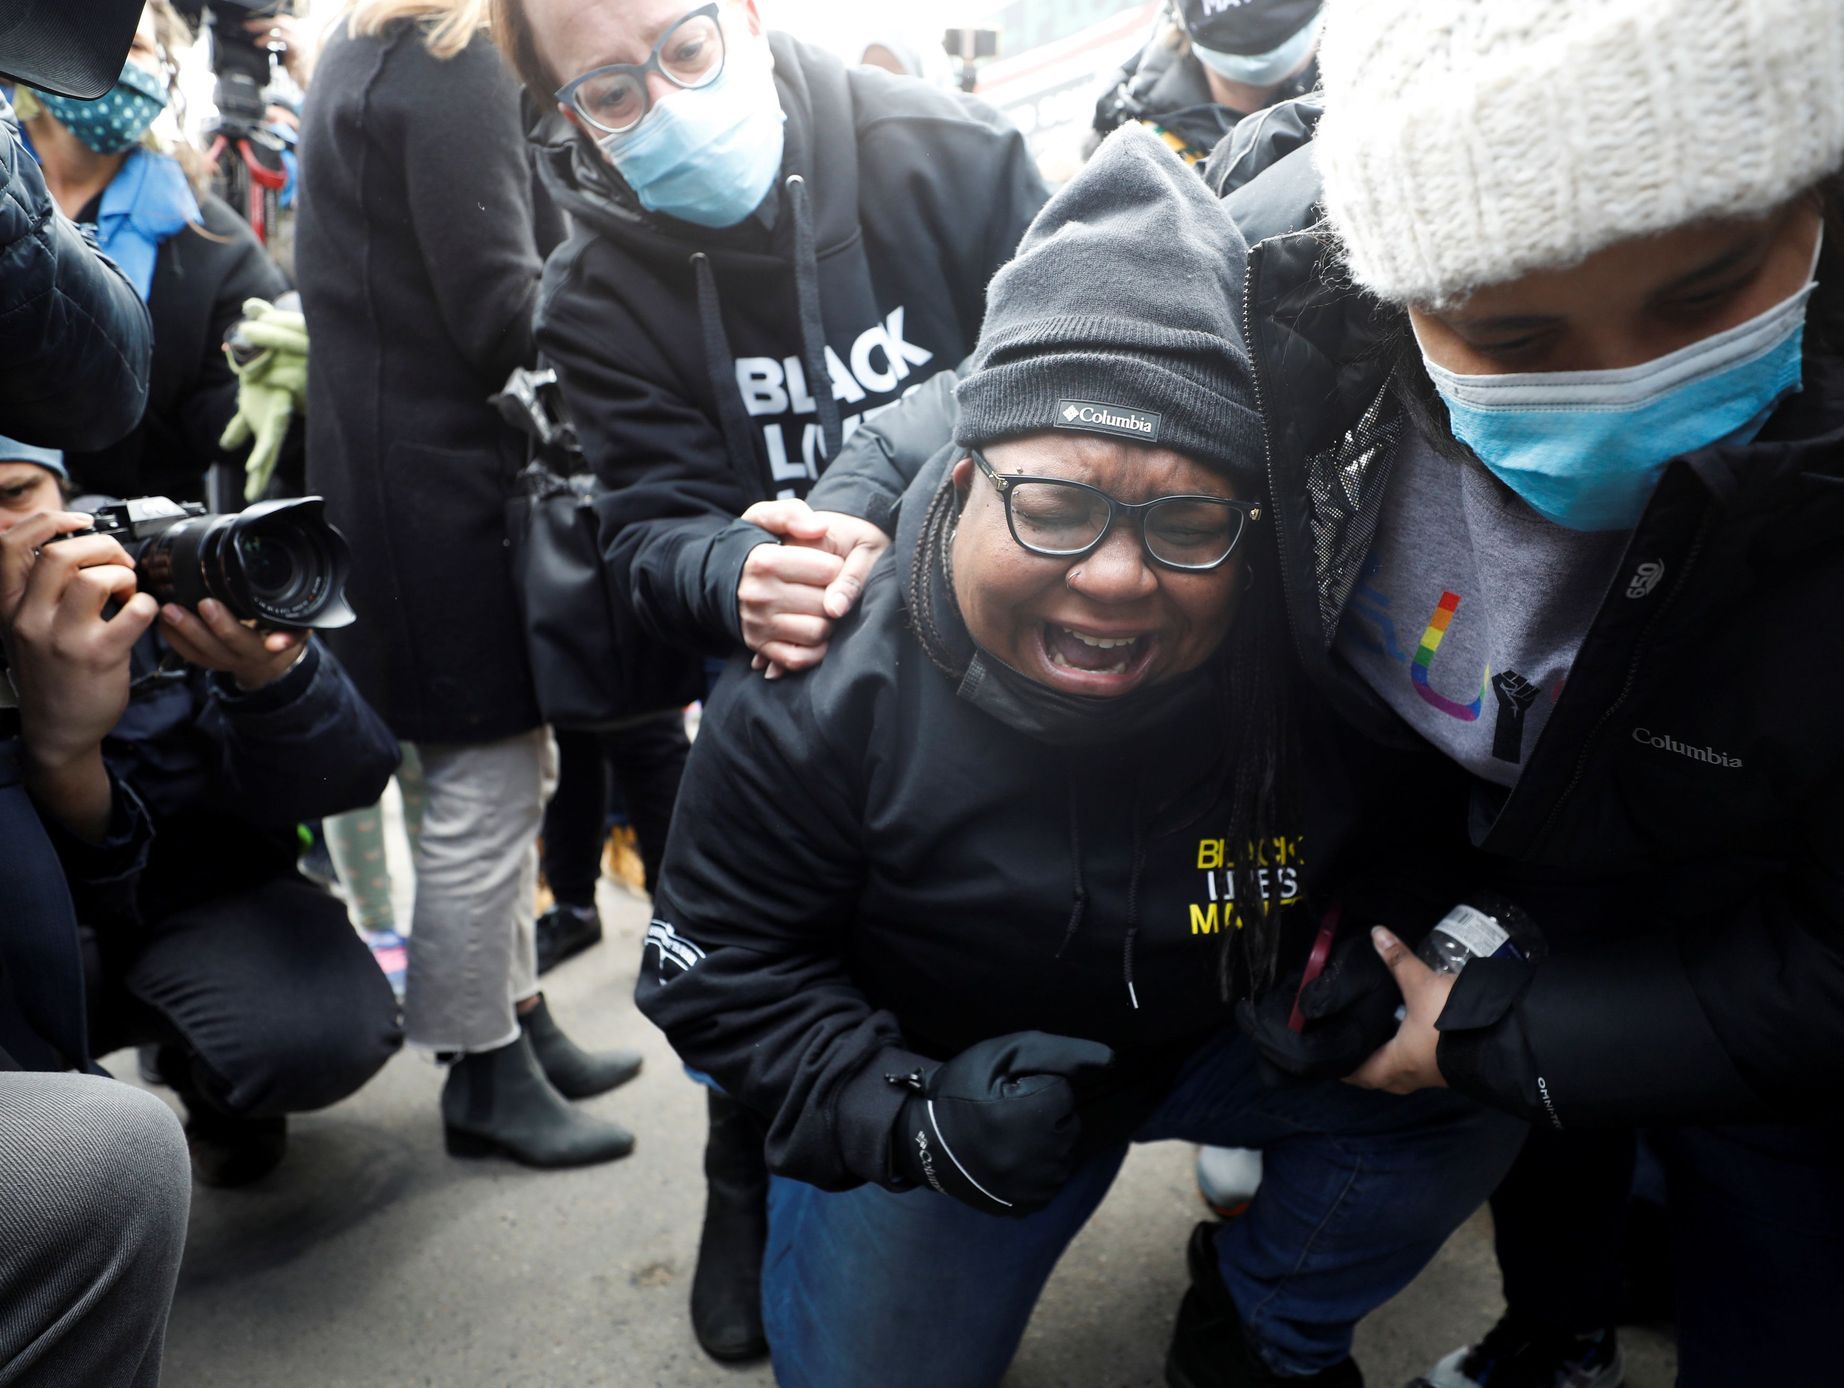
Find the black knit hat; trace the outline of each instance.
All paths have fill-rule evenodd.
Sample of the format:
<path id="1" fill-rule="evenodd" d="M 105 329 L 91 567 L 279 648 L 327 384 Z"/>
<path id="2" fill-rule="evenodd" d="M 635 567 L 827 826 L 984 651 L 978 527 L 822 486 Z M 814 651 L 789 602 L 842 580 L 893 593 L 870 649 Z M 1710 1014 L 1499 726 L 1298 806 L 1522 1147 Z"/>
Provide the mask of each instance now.
<path id="1" fill-rule="evenodd" d="M 1180 23 L 1194 42 L 1213 51 L 1243 55 L 1266 53 L 1280 46 L 1311 22 L 1321 7 L 1320 0 L 1181 0 L 1178 10 Z"/>
<path id="2" fill-rule="evenodd" d="M 1200 178 L 1161 141 L 1136 122 L 1111 134 L 1087 166 L 1040 211 L 1011 262 L 991 281 L 983 329 L 968 372 L 957 388 L 957 443 L 968 448 L 1055 428 L 1093 432 L 1175 450 L 1256 489 L 1263 475 L 1261 433 L 1238 313 L 1247 249 L 1239 230 Z"/>

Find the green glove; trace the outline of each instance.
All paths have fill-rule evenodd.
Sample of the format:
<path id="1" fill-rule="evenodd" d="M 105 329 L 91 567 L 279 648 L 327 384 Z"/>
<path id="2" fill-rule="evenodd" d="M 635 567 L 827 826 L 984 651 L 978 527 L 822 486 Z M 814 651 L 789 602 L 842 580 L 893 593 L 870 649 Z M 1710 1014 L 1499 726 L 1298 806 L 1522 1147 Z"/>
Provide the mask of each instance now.
<path id="1" fill-rule="evenodd" d="M 244 305 L 245 317 L 232 328 L 225 341 L 225 352 L 239 383 L 237 410 L 220 438 L 220 446 L 228 450 L 254 441 L 246 463 L 245 500 L 255 502 L 267 488 L 292 417 L 305 409 L 308 340 L 303 313 L 279 308 L 266 301 L 250 298 Z"/>

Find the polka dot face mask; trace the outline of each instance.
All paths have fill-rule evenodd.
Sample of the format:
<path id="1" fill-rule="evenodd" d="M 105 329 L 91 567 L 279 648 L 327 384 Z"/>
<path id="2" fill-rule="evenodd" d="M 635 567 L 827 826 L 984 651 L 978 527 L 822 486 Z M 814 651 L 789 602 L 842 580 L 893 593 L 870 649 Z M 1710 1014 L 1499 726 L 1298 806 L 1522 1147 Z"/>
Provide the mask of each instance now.
<path id="1" fill-rule="evenodd" d="M 137 144 L 167 104 L 167 94 L 160 77 L 130 62 L 125 64 L 117 84 L 101 97 L 91 101 L 82 101 L 52 93 L 37 92 L 38 99 L 53 118 L 72 132 L 80 142 L 101 156 L 120 154 Z"/>

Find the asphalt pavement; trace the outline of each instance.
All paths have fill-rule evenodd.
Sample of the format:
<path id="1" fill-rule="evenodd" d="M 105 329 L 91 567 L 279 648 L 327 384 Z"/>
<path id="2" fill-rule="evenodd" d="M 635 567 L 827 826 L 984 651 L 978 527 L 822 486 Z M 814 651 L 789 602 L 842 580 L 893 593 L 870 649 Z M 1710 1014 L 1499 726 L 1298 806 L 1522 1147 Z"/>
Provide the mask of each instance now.
<path id="1" fill-rule="evenodd" d="M 647 1069 L 630 1085 L 588 1103 L 639 1134 L 635 1154 L 612 1165 L 570 1172 L 538 1173 L 498 1160 L 457 1160 L 444 1154 L 436 1103 L 442 1076 L 429 1060 L 404 1052 L 359 1094 L 329 1110 L 292 1119 L 288 1159 L 266 1180 L 242 1191 L 195 1190 L 190 1236 L 170 1328 L 164 1380 L 168 1388 L 686 1388 L 771 1385 L 768 1367 L 722 1368 L 701 1356 L 685 1314 L 701 1212 L 702 1092 L 685 1078 L 664 1041 L 629 1001 L 648 913 L 642 900 L 604 881 L 605 943 L 547 975 L 546 991 L 563 1026 L 584 1045 L 639 1047 Z M 1136 1149 L 1108 1199 L 1069 1250 L 1048 1287 L 1005 1384 L 1013 1388 L 1156 1388 L 1175 1309 L 1186 1285 L 1182 1248 L 1202 1209 L 1191 1176 L 1193 1149 L 1169 1142 Z M 1358 1357 L 1373 1388 L 1396 1388 L 1444 1352 L 1491 1326 L 1502 1307 L 1485 1214 L 1465 1224 L 1419 1279 L 1359 1328 Z M 1628 1332 L 1629 1388 L 1667 1388 L 1676 1372 L 1669 1340 L 1654 1332 Z M 133 1075 L 132 1055 L 109 1061 L 116 1075 Z"/>

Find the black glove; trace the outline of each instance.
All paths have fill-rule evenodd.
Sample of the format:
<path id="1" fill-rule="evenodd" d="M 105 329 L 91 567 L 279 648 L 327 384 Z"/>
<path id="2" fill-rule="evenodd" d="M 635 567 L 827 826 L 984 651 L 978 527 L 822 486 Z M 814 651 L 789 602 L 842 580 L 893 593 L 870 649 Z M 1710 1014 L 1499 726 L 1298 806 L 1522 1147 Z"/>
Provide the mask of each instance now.
<path id="1" fill-rule="evenodd" d="M 1113 1051 L 1101 1043 L 1035 1032 L 1022 1032 L 977 1043 L 938 1068 L 887 1078 L 917 1091 L 904 1104 L 893 1134 L 892 1165 L 895 1174 L 917 1185 L 926 1185 L 987 1213 L 1022 1216 L 1045 1207 L 1072 1174 L 1080 1124 L 1075 1112 L 1078 1091 L 1113 1063 Z"/>
<path id="2" fill-rule="evenodd" d="M 1321 975 L 1299 993 L 1303 970 L 1297 970 L 1254 999 L 1237 1004 L 1237 1023 L 1256 1043 L 1263 1062 L 1264 1078 L 1273 1084 L 1343 1077 L 1358 1069 L 1367 1058 L 1396 1033 L 1402 997 L 1390 973 L 1375 950 L 1367 930 L 1354 929 L 1336 944 Z M 1304 1023 L 1302 1030 L 1295 1033 L 1288 1024 L 1297 994 Z"/>

